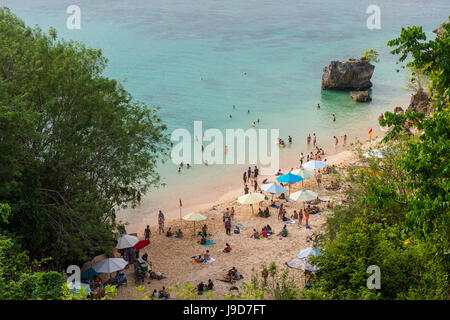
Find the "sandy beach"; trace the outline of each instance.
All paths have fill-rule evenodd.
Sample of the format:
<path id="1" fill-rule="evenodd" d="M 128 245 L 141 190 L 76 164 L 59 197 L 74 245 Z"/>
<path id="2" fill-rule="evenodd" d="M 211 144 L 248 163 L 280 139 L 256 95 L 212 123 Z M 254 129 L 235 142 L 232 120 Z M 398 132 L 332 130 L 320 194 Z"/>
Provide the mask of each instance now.
<path id="1" fill-rule="evenodd" d="M 176 283 L 197 285 L 200 281 L 207 282 L 210 278 L 216 287 L 212 297 L 219 299 L 230 293 L 231 285 L 216 279 L 222 279 L 228 270 L 234 267 L 244 276 L 244 280 L 238 281 L 233 285 L 240 288 L 243 281 L 249 281 L 255 272 L 259 272 L 262 264 L 274 262 L 280 267 L 285 268 L 285 263 L 295 258 L 300 250 L 312 246 L 307 240 L 307 236 L 314 232 L 321 232 L 327 217 L 331 212 L 326 206 L 324 202 L 320 203 L 321 213 L 310 216 L 309 223 L 311 230 L 304 229 L 305 220 L 300 227 L 297 221 L 288 224 L 289 233 L 288 237 L 283 238 L 273 235 L 268 238 L 258 240 L 251 238 L 253 228 L 259 231 L 268 223 L 277 234 L 286 223 L 278 220 L 276 208 L 270 208 L 271 215 L 268 219 L 256 216 L 257 206 L 253 215 L 250 206 L 240 204 L 236 202 L 237 197 L 243 195 L 243 185 L 225 194 L 213 203 L 206 203 L 195 208 L 183 208 L 183 215 L 195 210 L 208 218 L 196 224 L 196 233 L 206 222 L 209 233 L 213 234 L 209 239 L 216 243 L 207 247 L 198 244 L 200 236 L 193 236 L 193 222 L 182 221 L 183 238 L 167 237 L 163 234 L 158 234 L 158 228 L 157 224 L 151 224 L 151 244 L 140 251 L 140 255 L 147 253 L 152 264 L 153 270 L 164 273 L 168 278 L 161 280 L 146 280 L 144 284 L 144 291 L 150 294 L 155 290 L 161 290 L 162 286 L 170 287 Z M 314 178 L 308 179 L 291 185 L 291 193 L 301 189 L 311 190 L 318 193 L 321 200 L 330 200 L 335 203 L 342 199 L 341 191 L 327 191 L 324 187 L 333 178 L 329 175 L 323 175 L 322 182 L 320 188 Z M 222 217 L 226 208 L 235 207 L 236 214 L 233 223 L 242 223 L 249 226 L 241 229 L 241 234 L 226 235 Z M 118 299 L 135 299 L 137 292 L 135 283 L 134 268 L 130 267 L 124 271 L 128 275 L 129 282 L 127 286 L 118 289 Z M 346 150 L 333 155 L 325 156 L 329 165 L 345 166 L 359 159 L 352 151 Z M 191 256 L 202 254 L 208 249 L 215 261 L 211 263 L 198 264 L 191 261 Z M 180 228 L 179 212 L 177 218 L 173 215 L 166 215 L 165 232 L 169 226 L 174 231 Z M 303 286 L 305 281 L 303 271 L 296 269 L 290 269 L 290 273 L 299 286 Z M 289 218 L 294 210 L 302 207 L 302 203 L 290 201 L 283 201 Z M 146 224 L 142 224 L 138 229 L 138 238 L 143 240 Z M 224 243 L 229 243 L 233 249 L 230 253 L 223 253 Z M 275 176 L 258 177 L 259 184 L 265 177 L 271 182 L 275 182 Z M 265 208 L 271 201 L 263 201 L 260 207 Z M 289 172 L 290 168 L 282 168 L 283 173 Z M 254 192 L 252 187 L 249 192 Z M 377 141 L 373 140 L 372 145 Z"/>

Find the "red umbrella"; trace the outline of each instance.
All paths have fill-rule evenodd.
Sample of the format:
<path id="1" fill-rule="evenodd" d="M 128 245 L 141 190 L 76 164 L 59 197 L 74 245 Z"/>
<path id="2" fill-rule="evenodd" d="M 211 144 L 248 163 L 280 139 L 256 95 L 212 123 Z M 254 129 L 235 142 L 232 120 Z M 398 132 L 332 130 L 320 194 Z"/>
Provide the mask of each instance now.
<path id="1" fill-rule="evenodd" d="M 134 249 L 141 249 L 149 245 L 150 243 L 150 241 L 148 240 L 142 240 L 135 244 Z"/>

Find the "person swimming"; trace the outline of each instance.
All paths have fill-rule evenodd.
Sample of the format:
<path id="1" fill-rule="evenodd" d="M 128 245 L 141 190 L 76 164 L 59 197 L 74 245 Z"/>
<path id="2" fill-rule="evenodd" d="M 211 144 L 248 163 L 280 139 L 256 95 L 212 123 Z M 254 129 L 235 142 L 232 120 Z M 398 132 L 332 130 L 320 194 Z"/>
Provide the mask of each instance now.
<path id="1" fill-rule="evenodd" d="M 332 120 L 335 121 L 336 121 L 336 117 L 334 113 L 332 116 Z"/>
<path id="2" fill-rule="evenodd" d="M 317 109 L 320 109 L 320 104 L 317 104 Z"/>

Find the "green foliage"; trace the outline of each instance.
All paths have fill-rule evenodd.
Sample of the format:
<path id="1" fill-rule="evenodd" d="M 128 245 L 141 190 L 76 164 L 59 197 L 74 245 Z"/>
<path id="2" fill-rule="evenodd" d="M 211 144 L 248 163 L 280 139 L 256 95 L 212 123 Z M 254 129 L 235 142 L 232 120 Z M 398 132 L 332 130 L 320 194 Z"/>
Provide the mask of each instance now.
<path id="1" fill-rule="evenodd" d="M 0 232 L 7 233 L 26 250 L 32 258 L 53 257 L 54 267 L 81 263 L 102 252 L 109 252 L 115 242 L 113 233 L 118 227 L 110 218 L 113 208 L 130 204 L 135 206 L 138 193 L 144 194 L 150 187 L 159 185 L 159 176 L 156 170 L 157 163 L 166 157 L 169 144 L 164 125 L 158 115 L 158 109 L 134 101 L 130 95 L 116 80 L 105 78 L 102 73 L 107 63 L 100 50 L 86 48 L 82 43 L 57 40 L 56 30 L 51 29 L 47 35 L 38 28 L 29 28 L 7 9 L 2 7 L 0 14 L 0 201 L 7 203 L 11 206 L 11 215 L 1 207 L 1 221 L 7 218 L 9 223 L 0 223 Z"/>
<path id="2" fill-rule="evenodd" d="M 378 57 L 379 55 L 377 51 L 373 49 L 366 49 L 366 51 L 362 54 L 361 59 L 366 61 L 369 63 L 373 62 L 377 63 L 380 61 Z"/>
<path id="3" fill-rule="evenodd" d="M 442 35 L 432 40 L 426 41 L 426 36 L 421 27 L 414 26 L 401 29 L 401 33 L 399 37 L 388 42 L 388 46 L 395 47 L 390 53 L 400 55 L 399 60 L 400 64 L 406 61 L 406 65 L 402 65 L 402 68 L 407 67 L 412 70 L 422 70 L 425 75 L 430 79 L 430 85 L 431 97 L 434 101 L 435 105 L 438 111 L 449 102 L 450 96 L 450 45 L 449 36 L 450 24 L 443 24 L 444 31 Z M 408 56 L 413 59 L 407 61 Z"/>

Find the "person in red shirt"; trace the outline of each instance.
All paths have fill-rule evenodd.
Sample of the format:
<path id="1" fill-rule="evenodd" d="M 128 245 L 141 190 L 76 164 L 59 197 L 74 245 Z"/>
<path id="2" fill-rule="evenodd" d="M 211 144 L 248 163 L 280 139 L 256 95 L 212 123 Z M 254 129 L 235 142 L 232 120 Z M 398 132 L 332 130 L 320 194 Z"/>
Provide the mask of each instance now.
<path id="1" fill-rule="evenodd" d="M 335 145 L 337 145 L 339 141 L 337 137 L 336 136 L 332 137 L 335 139 Z"/>

